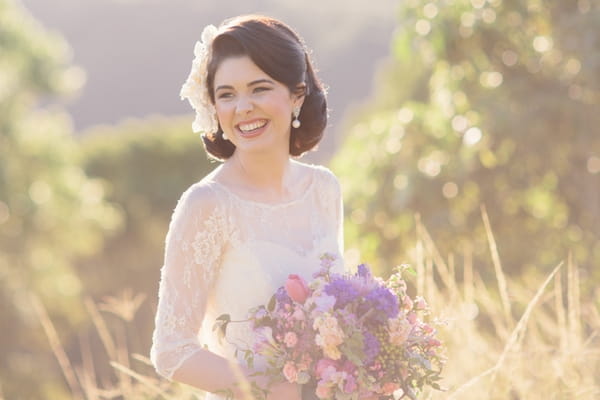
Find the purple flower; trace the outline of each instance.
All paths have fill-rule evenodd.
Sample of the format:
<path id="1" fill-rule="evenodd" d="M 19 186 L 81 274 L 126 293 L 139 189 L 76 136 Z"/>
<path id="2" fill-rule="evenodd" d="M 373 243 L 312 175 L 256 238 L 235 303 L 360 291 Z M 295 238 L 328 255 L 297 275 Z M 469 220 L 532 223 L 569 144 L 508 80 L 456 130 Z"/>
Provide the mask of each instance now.
<path id="1" fill-rule="evenodd" d="M 335 255 L 328 253 L 324 253 L 320 258 L 320 269 L 313 273 L 312 277 L 315 279 L 324 277 L 325 278 L 329 277 L 332 269 L 337 259 Z"/>
<path id="2" fill-rule="evenodd" d="M 369 278 L 372 276 L 368 266 L 365 264 L 360 264 L 358 267 L 357 275 L 360 277 L 365 278 Z"/>
<path id="3" fill-rule="evenodd" d="M 284 287 L 281 287 L 276 291 L 275 296 L 278 310 L 280 310 L 284 308 L 285 304 L 289 304 L 290 305 L 292 304 L 292 300 L 287 293 Z"/>
<path id="4" fill-rule="evenodd" d="M 320 258 L 320 263 L 322 268 L 330 269 L 334 264 L 337 258 L 334 254 L 328 253 L 324 253 Z"/>
<path id="5" fill-rule="evenodd" d="M 325 293 L 329 295 L 334 296 L 336 300 L 335 308 L 342 308 L 353 301 L 359 297 L 359 292 L 352 284 L 349 280 L 342 278 L 336 278 L 329 283 L 325 288 Z"/>
<path id="6" fill-rule="evenodd" d="M 364 297 L 364 301 L 359 308 L 359 312 L 365 313 L 372 309 L 375 311 L 369 319 L 373 319 L 380 322 L 384 322 L 388 318 L 392 318 L 398 315 L 399 309 L 399 302 L 397 296 L 387 288 L 379 286 L 372 290 Z"/>
<path id="7" fill-rule="evenodd" d="M 367 365 L 373 362 L 378 355 L 380 351 L 380 343 L 378 339 L 369 331 L 364 331 L 364 348 L 363 348 L 365 355 L 365 364 Z"/>

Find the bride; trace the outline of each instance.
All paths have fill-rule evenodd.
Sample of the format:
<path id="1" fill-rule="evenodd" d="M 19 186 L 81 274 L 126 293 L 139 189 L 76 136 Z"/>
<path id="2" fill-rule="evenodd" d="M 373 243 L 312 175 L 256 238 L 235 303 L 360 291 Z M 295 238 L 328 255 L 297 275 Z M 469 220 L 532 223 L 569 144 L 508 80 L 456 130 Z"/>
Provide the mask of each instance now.
<path id="1" fill-rule="evenodd" d="M 209 392 L 207 399 L 220 399 L 218 392 L 230 391 L 236 399 L 247 398 L 248 383 L 265 385 L 235 352 L 236 347 L 251 348 L 253 339 L 250 327 L 244 324 L 231 324 L 227 332 L 227 341 L 219 342 L 211 329 L 216 318 L 223 313 L 230 314 L 233 320 L 244 320 L 249 308 L 265 303 L 291 272 L 309 279 L 319 267 L 319 256 L 325 252 L 337 254 L 340 261 L 343 247 L 342 230 L 342 204 L 339 184 L 335 176 L 325 167 L 305 164 L 294 159 L 315 146 L 321 140 L 327 121 L 326 94 L 314 70 L 304 44 L 294 31 L 280 21 L 268 17 L 252 15 L 237 17 L 226 21 L 218 28 L 208 26 L 196 46 L 192 70 L 180 96 L 189 100 L 196 112 L 193 130 L 201 133 L 206 150 L 211 157 L 223 161 L 216 169 L 183 193 L 173 214 L 166 240 L 165 258 L 162 270 L 151 358 L 156 370 L 166 378 L 185 383 Z M 281 383 L 271 388 L 268 399 L 300 399 L 300 390 L 297 384 Z"/>

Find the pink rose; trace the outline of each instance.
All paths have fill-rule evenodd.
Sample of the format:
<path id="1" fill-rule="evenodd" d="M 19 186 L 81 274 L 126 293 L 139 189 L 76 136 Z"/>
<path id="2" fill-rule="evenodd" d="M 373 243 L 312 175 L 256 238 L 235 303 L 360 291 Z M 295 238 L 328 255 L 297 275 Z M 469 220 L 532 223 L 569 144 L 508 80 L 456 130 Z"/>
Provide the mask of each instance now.
<path id="1" fill-rule="evenodd" d="M 417 317 L 416 313 L 412 312 L 411 312 L 407 315 L 407 319 L 411 325 L 415 325 L 417 321 Z"/>
<path id="2" fill-rule="evenodd" d="M 285 284 L 285 289 L 290 298 L 296 302 L 303 304 L 311 293 L 306 283 L 303 278 L 294 274 L 290 274 Z"/>
<path id="3" fill-rule="evenodd" d="M 291 348 L 295 347 L 298 341 L 298 339 L 296 333 L 292 332 L 287 332 L 284 337 L 284 341 L 285 345 L 289 348 Z"/>
<path id="4" fill-rule="evenodd" d="M 288 382 L 293 383 L 297 381 L 297 377 L 298 373 L 296 366 L 291 362 L 289 361 L 284 365 L 283 372 L 283 373 Z"/>
<path id="5" fill-rule="evenodd" d="M 417 310 L 423 310 L 427 309 L 428 306 L 424 298 L 420 296 L 417 296 L 415 299 L 415 305 Z"/>
<path id="6" fill-rule="evenodd" d="M 427 334 L 432 334 L 434 331 L 433 327 L 432 327 L 428 324 L 423 324 L 422 328 L 424 333 Z"/>

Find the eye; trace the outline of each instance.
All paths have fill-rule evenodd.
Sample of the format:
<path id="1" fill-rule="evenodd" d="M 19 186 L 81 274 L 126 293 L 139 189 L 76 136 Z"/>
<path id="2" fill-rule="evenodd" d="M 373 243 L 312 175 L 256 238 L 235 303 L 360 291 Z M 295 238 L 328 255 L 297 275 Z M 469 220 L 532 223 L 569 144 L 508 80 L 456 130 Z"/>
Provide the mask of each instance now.
<path id="1" fill-rule="evenodd" d="M 217 95 L 218 100 L 219 99 L 229 99 L 233 97 L 233 93 L 229 92 L 222 92 Z"/>
<path id="2" fill-rule="evenodd" d="M 259 86 L 255 88 L 254 87 L 254 92 L 257 93 L 258 93 L 271 90 L 271 88 L 266 86 Z"/>

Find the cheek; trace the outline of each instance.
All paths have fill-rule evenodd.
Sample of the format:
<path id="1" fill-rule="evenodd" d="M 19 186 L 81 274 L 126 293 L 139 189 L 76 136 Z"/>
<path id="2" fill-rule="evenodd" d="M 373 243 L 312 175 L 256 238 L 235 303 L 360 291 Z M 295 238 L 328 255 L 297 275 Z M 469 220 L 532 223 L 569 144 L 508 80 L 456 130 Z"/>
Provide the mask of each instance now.
<path id="1" fill-rule="evenodd" d="M 289 119 L 291 122 L 292 114 L 292 107 L 287 99 L 283 98 L 279 98 L 274 101 L 270 102 L 269 106 L 272 114 L 277 115 L 281 120 L 286 121 Z"/>
<path id="2" fill-rule="evenodd" d="M 216 103 L 215 108 L 217 114 L 217 118 L 220 120 L 224 119 L 229 118 L 232 111 L 232 107 L 225 104 L 220 104 Z"/>

